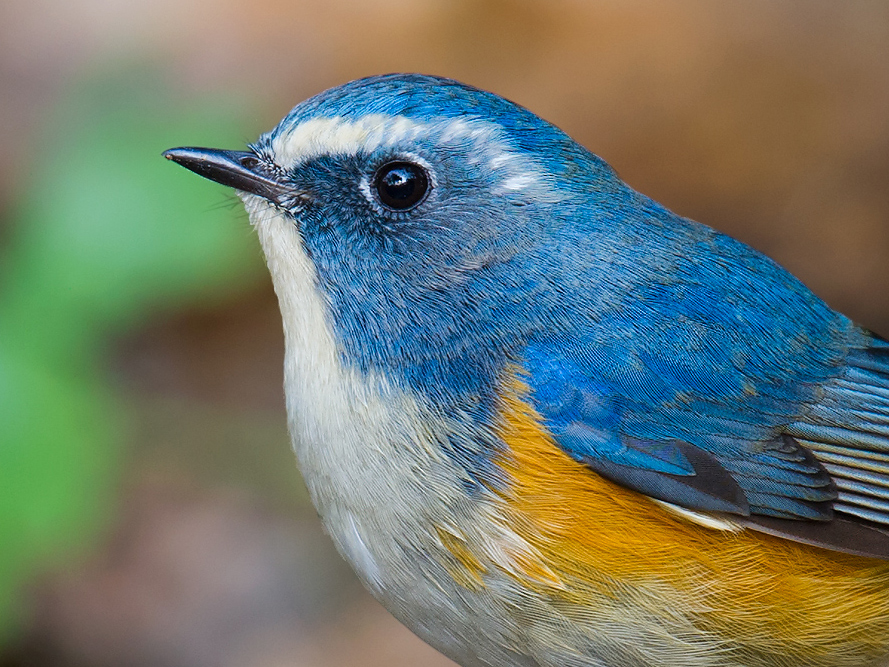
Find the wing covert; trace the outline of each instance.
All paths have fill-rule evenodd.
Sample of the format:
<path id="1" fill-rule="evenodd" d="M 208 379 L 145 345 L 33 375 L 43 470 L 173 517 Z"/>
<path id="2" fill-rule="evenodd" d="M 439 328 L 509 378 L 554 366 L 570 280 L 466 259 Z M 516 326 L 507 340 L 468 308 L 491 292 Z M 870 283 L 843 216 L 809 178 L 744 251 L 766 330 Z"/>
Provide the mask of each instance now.
<path id="1" fill-rule="evenodd" d="M 889 344 L 875 338 L 865 338 L 865 344 L 850 349 L 831 377 L 797 375 L 797 400 L 782 382 L 774 389 L 757 377 L 749 381 L 757 390 L 702 394 L 676 389 L 676 370 L 669 379 L 637 357 L 629 384 L 590 363 L 591 356 L 574 357 L 565 347 L 539 343 L 528 347 L 525 358 L 531 400 L 558 444 L 570 455 L 606 478 L 651 497 L 693 510 L 723 512 L 743 517 L 753 528 L 833 549 L 889 558 L 889 545 L 885 533 L 865 526 L 859 520 L 889 526 Z M 649 391 L 634 392 L 640 385 Z"/>

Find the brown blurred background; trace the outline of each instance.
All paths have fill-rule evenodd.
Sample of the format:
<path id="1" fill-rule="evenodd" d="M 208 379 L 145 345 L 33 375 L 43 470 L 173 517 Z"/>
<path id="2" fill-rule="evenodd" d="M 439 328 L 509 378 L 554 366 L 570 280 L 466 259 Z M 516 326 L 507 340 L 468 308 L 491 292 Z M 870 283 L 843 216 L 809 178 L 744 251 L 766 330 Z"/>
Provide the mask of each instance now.
<path id="1" fill-rule="evenodd" d="M 318 91 L 360 76 L 391 71 L 418 71 L 454 77 L 510 98 L 555 123 L 612 164 L 631 185 L 681 213 L 735 236 L 779 260 L 834 307 L 889 336 L 889 4 L 881 0 L 602 1 L 220 0 L 3 0 L 0 10 L 0 276 L 0 318 L 6 303 L 7 385 L 5 423 L 41 459 L 6 465 L 17 494 L 0 512 L 0 592 L 9 591 L 0 629 L 0 665 L 239 667 L 450 664 L 410 635 L 363 593 L 324 536 L 306 499 L 289 451 L 281 389 L 283 345 L 276 303 L 243 214 L 227 193 L 163 162 L 158 152 L 173 145 L 211 143 L 236 149 L 273 125 L 291 106 Z M 58 413 L 72 418 L 34 435 Z"/>

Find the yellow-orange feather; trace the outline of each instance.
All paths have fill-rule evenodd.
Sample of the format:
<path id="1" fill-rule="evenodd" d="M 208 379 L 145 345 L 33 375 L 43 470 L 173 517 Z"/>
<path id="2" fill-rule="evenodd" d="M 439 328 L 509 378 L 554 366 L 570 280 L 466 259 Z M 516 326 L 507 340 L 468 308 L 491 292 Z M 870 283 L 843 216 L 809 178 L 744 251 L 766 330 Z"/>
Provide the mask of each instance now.
<path id="1" fill-rule="evenodd" d="M 732 532 L 713 530 L 677 517 L 645 496 L 616 485 L 566 455 L 542 427 L 540 417 L 525 400 L 527 388 L 516 378 L 504 387 L 499 434 L 509 448 L 497 461 L 511 480 L 507 490 L 500 492 L 504 514 L 512 527 L 528 544 L 543 568 L 557 576 L 558 584 L 527 573 L 537 593 L 574 606 L 579 614 L 602 597 L 628 593 L 654 616 L 680 615 L 709 636 L 717 636 L 736 655 L 749 655 L 751 664 L 802 664 L 832 666 L 868 664 L 889 652 L 889 563 L 832 552 L 747 530 Z M 805 656 L 806 662 L 772 662 L 774 656 L 786 655 Z"/>

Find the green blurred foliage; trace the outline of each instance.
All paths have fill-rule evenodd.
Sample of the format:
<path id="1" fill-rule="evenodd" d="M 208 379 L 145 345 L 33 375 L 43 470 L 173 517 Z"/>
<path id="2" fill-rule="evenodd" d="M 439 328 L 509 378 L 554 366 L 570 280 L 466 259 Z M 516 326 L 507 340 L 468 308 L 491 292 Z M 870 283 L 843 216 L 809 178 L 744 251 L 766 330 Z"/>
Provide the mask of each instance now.
<path id="1" fill-rule="evenodd" d="M 158 74 L 139 69 L 77 81 L 44 128 L 25 192 L 12 220 L 0 258 L 0 640 L 14 628 L 22 613 L 21 583 L 44 567 L 62 566 L 95 540 L 113 508 L 115 481 L 127 435 L 127 415 L 103 360 L 115 336 L 162 310 L 215 299 L 252 285 L 261 274 L 259 256 L 239 207 L 223 206 L 228 195 L 218 186 L 190 176 L 160 156 L 163 149 L 182 144 L 238 147 L 248 135 L 245 110 L 218 96 L 193 96 L 173 91 Z"/>

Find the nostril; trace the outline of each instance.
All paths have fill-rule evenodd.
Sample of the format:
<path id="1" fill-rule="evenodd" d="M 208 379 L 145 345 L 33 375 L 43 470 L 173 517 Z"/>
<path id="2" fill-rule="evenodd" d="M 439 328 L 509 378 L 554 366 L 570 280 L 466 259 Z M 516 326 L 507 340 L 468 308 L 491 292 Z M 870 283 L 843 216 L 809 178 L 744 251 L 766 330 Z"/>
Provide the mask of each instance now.
<path id="1" fill-rule="evenodd" d="M 259 159 L 255 156 L 251 155 L 247 155 L 240 158 L 240 164 L 244 167 L 252 170 L 257 168 L 260 163 Z"/>

